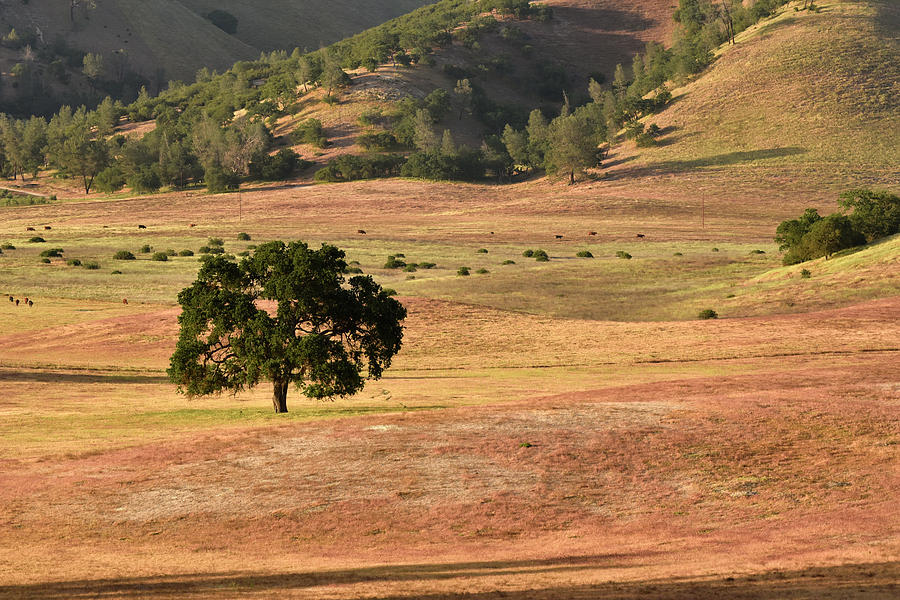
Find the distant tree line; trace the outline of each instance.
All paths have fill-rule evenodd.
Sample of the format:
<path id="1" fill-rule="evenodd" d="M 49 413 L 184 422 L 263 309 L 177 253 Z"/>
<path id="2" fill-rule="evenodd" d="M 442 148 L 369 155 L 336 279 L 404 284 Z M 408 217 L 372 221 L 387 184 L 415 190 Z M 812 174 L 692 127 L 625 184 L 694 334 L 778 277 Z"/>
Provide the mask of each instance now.
<path id="1" fill-rule="evenodd" d="M 829 258 L 834 253 L 892 235 L 900 233 L 900 197 L 886 191 L 874 191 L 866 189 L 854 189 L 840 195 L 841 206 L 847 210 L 852 210 L 851 214 L 834 213 L 825 217 L 820 216 L 815 209 L 809 208 L 798 218 L 784 221 L 777 227 L 775 239 L 784 255 L 783 261 L 786 266 L 822 257 Z"/>

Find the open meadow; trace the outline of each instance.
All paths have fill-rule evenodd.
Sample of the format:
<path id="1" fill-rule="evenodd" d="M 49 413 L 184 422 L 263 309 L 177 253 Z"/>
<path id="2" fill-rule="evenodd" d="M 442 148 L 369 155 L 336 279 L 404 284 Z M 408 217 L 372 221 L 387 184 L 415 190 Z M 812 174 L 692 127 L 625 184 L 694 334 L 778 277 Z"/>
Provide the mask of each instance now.
<path id="1" fill-rule="evenodd" d="M 115 199 L 92 198 L 0 209 L 0 242 L 15 246 L 0 255 L 0 293 L 33 300 L 33 307 L 0 301 L 0 598 L 192 598 L 273 597 L 334 598 L 895 598 L 900 590 L 897 449 L 900 445 L 900 240 L 893 237 L 852 254 L 784 268 L 772 238 L 776 224 L 811 205 L 831 212 L 843 187 L 839 178 L 810 180 L 763 166 L 715 166 L 693 172 L 634 173 L 625 166 L 604 179 L 569 187 L 538 180 L 511 186 L 444 184 L 391 180 L 333 185 L 272 185 L 219 196 L 193 192 Z M 334 243 L 407 306 L 404 345 L 392 368 L 356 397 L 321 403 L 290 392 L 287 415 L 272 414 L 269 386 L 234 396 L 190 399 L 177 393 L 164 374 L 178 333 L 176 296 L 196 275 L 200 247 L 219 237 L 230 254 L 271 239 Z M 400 254 L 406 263 L 434 263 L 433 268 L 384 269 L 387 256 Z M 152 261 L 153 251 L 194 251 L 195 255 Z M 522 256 L 527 249 L 545 249 L 548 263 Z M 62 257 L 42 262 L 40 252 L 62 247 Z M 718 320 L 696 320 L 705 307 L 719 312 Z M 66 264 L 72 259 L 100 263 L 97 270 Z M 136 261 L 112 260 L 118 250 L 132 251 Z"/>

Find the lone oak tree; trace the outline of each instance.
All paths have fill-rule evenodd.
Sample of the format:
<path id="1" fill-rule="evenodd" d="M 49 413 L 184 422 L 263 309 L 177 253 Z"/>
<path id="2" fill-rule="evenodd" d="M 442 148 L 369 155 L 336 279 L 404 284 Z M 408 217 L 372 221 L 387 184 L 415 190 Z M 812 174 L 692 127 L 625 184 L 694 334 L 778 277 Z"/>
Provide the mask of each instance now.
<path id="1" fill-rule="evenodd" d="M 351 395 L 363 389 L 366 378 L 378 379 L 400 349 L 403 335 L 401 322 L 407 314 L 403 306 L 384 291 L 370 276 L 343 277 L 347 266 L 342 249 L 326 244 L 312 251 L 305 243 L 273 241 L 260 245 L 252 256 L 236 263 L 220 255 L 204 259 L 196 281 L 177 296 L 183 310 L 179 318 L 180 337 L 167 372 L 171 380 L 189 395 L 205 395 L 229 390 L 236 392 L 266 380 L 272 381 L 275 412 L 287 412 L 286 398 L 289 384 L 294 381 L 306 396 L 316 398 Z"/>

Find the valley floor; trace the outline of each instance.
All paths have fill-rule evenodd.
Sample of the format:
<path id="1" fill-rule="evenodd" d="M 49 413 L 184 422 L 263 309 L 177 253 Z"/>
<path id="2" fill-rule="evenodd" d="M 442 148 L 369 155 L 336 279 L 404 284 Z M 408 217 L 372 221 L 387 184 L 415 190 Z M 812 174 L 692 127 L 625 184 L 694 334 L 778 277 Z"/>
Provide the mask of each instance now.
<path id="1" fill-rule="evenodd" d="M 33 308 L 0 301 L 0 598 L 579 598 L 895 598 L 900 578 L 898 445 L 900 441 L 900 241 L 895 239 L 832 261 L 784 268 L 771 239 L 776 223 L 811 206 L 833 209 L 839 188 L 794 182 L 772 185 L 776 173 L 729 178 L 725 172 L 683 177 L 645 175 L 566 187 L 537 182 L 503 187 L 388 181 L 340 185 L 271 187 L 218 197 L 187 193 L 133 199 L 76 201 L 2 209 L 0 240 L 16 246 L 0 255 L 0 292 L 34 300 Z M 387 374 L 353 399 L 317 403 L 291 395 L 288 415 L 272 415 L 266 387 L 233 397 L 190 399 L 178 395 L 164 375 L 177 333 L 175 295 L 196 273 L 197 256 L 156 263 L 137 251 L 140 246 L 197 250 L 211 236 L 223 238 L 230 253 L 270 238 L 334 242 L 385 286 L 395 287 L 409 311 L 404 348 Z M 59 246 L 66 256 L 100 261 L 97 272 L 39 260 L 40 249 Z M 399 272 L 382 268 L 387 255 L 400 253 L 410 262 L 435 261 L 435 269 Z M 539 265 L 521 255 L 526 248 L 545 248 L 552 260 Z M 698 322 L 697 311 L 710 306 L 724 318 Z M 138 252 L 136 261 L 112 261 L 119 248 Z M 48 241 L 30 245 L 31 226 Z M 581 249 L 590 249 L 595 259 L 574 259 Z M 468 279 L 455 274 L 464 264 L 474 271 Z M 254 241 L 234 241 L 245 230 Z"/>

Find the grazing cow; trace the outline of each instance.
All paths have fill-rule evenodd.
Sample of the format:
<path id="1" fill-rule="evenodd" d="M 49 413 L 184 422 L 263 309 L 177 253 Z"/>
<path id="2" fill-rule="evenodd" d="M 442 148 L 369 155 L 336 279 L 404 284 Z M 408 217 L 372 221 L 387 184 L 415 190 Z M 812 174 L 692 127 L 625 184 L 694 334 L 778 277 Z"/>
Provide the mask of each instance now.
<path id="1" fill-rule="evenodd" d="M 358 234 L 362 234 L 365 235 L 366 233 L 366 231 L 361 229 L 358 229 L 357 232 Z"/>
<path id="2" fill-rule="evenodd" d="M 122 302 L 125 305 L 129 304 L 128 303 L 127 299 L 123 299 Z"/>
<path id="3" fill-rule="evenodd" d="M 14 298 L 13 296 L 9 296 L 9 300 L 10 302 L 14 302 Z"/>
<path id="4" fill-rule="evenodd" d="M 26 231 L 35 231 L 35 228 L 31 227 L 26 227 Z"/>
<path id="5" fill-rule="evenodd" d="M 108 225 L 104 225 L 104 226 L 101 227 L 103 228 L 109 228 L 109 227 Z"/>
<path id="6" fill-rule="evenodd" d="M 25 297 L 24 302 L 26 305 L 29 301 L 29 298 L 27 297 Z"/>
<path id="7" fill-rule="evenodd" d="M 19 302 L 20 303 L 19 299 L 16 299 L 15 301 L 15 305 L 18 306 L 19 306 Z"/>
<path id="8" fill-rule="evenodd" d="M 493 235 L 494 235 L 494 231 L 491 231 L 490 234 Z"/>
<path id="9" fill-rule="evenodd" d="M 197 227 L 196 226 L 196 224 L 194 223 L 192 223 L 188 226 L 191 228 Z"/>
<path id="10" fill-rule="evenodd" d="M 640 234 L 636 234 L 636 238 L 643 238 L 646 236 L 643 234 L 638 233 Z"/>
<path id="11" fill-rule="evenodd" d="M 52 227 L 50 226 L 44 226 L 44 230 L 52 230 Z"/>
<path id="12" fill-rule="evenodd" d="M 555 235 L 556 240 L 563 239 L 563 235 Z"/>
<path id="13" fill-rule="evenodd" d="M 597 234 L 597 232 L 596 231 L 593 231 L 589 232 L 589 235 L 592 236 L 596 236 Z"/>
<path id="14" fill-rule="evenodd" d="M 138 225 L 138 229 L 146 229 L 146 226 L 144 225 Z"/>
<path id="15" fill-rule="evenodd" d="M 31 307 L 33 307 L 34 304 L 33 301 L 29 300 L 28 302 L 28 306 Z"/>

